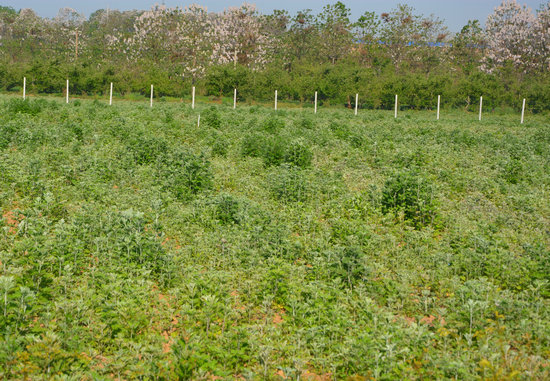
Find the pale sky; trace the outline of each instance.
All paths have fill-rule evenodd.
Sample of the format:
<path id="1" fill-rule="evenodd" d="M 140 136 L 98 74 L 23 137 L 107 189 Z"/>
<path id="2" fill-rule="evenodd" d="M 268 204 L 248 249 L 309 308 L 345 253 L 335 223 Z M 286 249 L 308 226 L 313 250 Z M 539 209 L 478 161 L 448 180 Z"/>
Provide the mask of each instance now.
<path id="1" fill-rule="evenodd" d="M 418 13 L 426 15 L 433 14 L 444 20 L 451 32 L 457 32 L 471 19 L 479 19 L 483 25 L 487 17 L 502 0 L 402 0 L 398 1 L 390 0 L 342 0 L 345 5 L 352 10 L 353 18 L 356 19 L 367 11 L 373 11 L 377 14 L 391 10 L 399 3 L 406 3 L 414 7 Z M 134 9 L 147 9 L 156 4 L 165 4 L 169 6 L 177 6 L 184 7 L 194 2 L 207 7 L 209 11 L 220 11 L 227 7 L 240 5 L 242 1 L 204 0 L 200 1 L 154 0 L 46 0 L 0 0 L 1 5 L 14 7 L 15 9 L 26 8 L 32 8 L 40 15 L 44 17 L 54 17 L 57 13 L 58 9 L 64 7 L 72 7 L 87 17 L 96 10 L 106 8 L 123 10 Z M 303 9 L 311 9 L 316 13 L 322 10 L 323 5 L 332 4 L 338 1 L 310 0 L 303 1 L 289 0 L 262 0 L 252 1 L 246 1 L 255 4 L 261 13 L 270 13 L 274 9 L 287 9 L 292 15 Z M 536 11 L 541 4 L 545 4 L 549 0 L 519 0 L 519 4 L 524 4 Z"/>

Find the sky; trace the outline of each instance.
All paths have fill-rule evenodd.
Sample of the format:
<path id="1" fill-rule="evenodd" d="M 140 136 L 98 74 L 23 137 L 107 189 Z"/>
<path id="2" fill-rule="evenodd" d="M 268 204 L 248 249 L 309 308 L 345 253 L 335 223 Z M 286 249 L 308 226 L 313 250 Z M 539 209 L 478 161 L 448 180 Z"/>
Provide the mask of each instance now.
<path id="1" fill-rule="evenodd" d="M 451 32 L 458 32 L 469 20 L 478 19 L 484 24 L 486 18 L 502 0 L 370 0 L 340 0 L 351 9 L 353 18 L 356 19 L 367 11 L 378 14 L 389 11 L 400 3 L 406 3 L 414 7 L 418 14 L 428 15 L 432 14 L 444 20 Z M 106 8 L 122 10 L 137 9 L 147 9 L 156 4 L 161 4 L 184 7 L 193 3 L 208 7 L 209 11 L 221 11 L 227 7 L 240 5 L 244 1 L 197 0 L 193 1 L 161 0 L 61 0 L 0 0 L 0 5 L 11 6 L 16 9 L 27 8 L 33 8 L 41 17 L 54 17 L 59 9 L 63 7 L 73 8 L 87 17 L 96 10 Z M 268 14 L 274 9 L 284 9 L 293 14 L 302 9 L 311 9 L 316 13 L 321 11 L 323 6 L 338 1 L 312 0 L 301 1 L 293 0 L 256 0 L 258 1 L 248 0 L 247 2 L 255 4 L 261 13 Z M 549 0 L 519 0 L 518 3 L 527 5 L 535 11 Z"/>

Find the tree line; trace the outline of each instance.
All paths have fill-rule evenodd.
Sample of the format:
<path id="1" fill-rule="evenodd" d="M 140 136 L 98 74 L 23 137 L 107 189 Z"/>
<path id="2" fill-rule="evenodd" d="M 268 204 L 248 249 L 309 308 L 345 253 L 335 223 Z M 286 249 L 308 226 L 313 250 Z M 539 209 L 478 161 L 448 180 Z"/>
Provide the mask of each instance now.
<path id="1" fill-rule="evenodd" d="M 392 108 L 394 94 L 398 93 L 404 106 L 415 109 L 434 108 L 434 98 L 441 94 L 443 106 L 473 108 L 481 94 L 491 108 L 521 107 L 520 98 L 527 98 L 531 111 L 542 112 L 550 108 L 550 1 L 534 11 L 513 1 L 506 0 L 485 21 L 471 20 L 457 33 L 451 34 L 441 18 L 419 14 L 412 6 L 402 4 L 379 15 L 368 11 L 353 21 L 350 9 L 342 2 L 326 5 L 319 14 L 304 10 L 292 15 L 284 9 L 261 15 L 253 5 L 245 4 L 215 13 L 197 5 L 181 8 L 157 6 L 145 11 L 98 10 L 86 18 L 71 8 L 62 8 L 54 19 L 41 18 L 32 10 L 0 7 L 0 88 L 5 91 L 17 91 L 25 75 L 31 93 L 62 93 L 65 79 L 70 78 L 72 94 L 105 94 L 111 81 L 115 83 L 116 92 L 122 95 L 133 93 L 146 94 L 152 82 L 159 95 L 181 97 L 195 85 L 200 93 L 211 96 L 231 96 L 234 88 L 238 88 L 240 99 L 260 101 L 272 99 L 274 89 L 278 89 L 281 100 L 310 103 L 314 93 L 318 91 L 321 104 L 339 104 L 353 107 L 355 93 L 360 93 L 360 108 Z"/>

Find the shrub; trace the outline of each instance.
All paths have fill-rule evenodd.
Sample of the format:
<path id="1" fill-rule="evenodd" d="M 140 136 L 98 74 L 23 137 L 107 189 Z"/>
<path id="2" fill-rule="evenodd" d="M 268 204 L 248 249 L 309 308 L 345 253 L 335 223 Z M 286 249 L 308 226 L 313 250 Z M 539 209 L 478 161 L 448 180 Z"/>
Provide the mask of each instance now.
<path id="1" fill-rule="evenodd" d="M 286 149 L 284 139 L 278 136 L 269 138 L 265 143 L 262 152 L 262 157 L 266 166 L 276 166 L 280 165 L 284 161 L 286 153 Z"/>
<path id="2" fill-rule="evenodd" d="M 241 142 L 241 156 L 259 157 L 262 155 L 264 147 L 266 143 L 265 136 L 258 133 L 251 133 L 253 134 L 246 135 Z"/>
<path id="3" fill-rule="evenodd" d="M 289 145 L 286 149 L 286 151 L 284 154 L 284 160 L 285 162 L 302 168 L 306 168 L 311 166 L 313 155 L 312 151 L 305 145 L 303 140 L 296 140 Z"/>
<path id="4" fill-rule="evenodd" d="M 512 184 L 518 184 L 523 178 L 524 169 L 522 161 L 517 158 L 513 157 L 508 161 L 506 162 L 502 170 L 502 175 L 504 179 L 508 182 Z"/>
<path id="5" fill-rule="evenodd" d="M 144 213 L 130 209 L 116 214 L 113 223 L 111 234 L 115 237 L 119 238 L 122 243 L 120 248 L 121 254 L 124 257 L 130 262 L 136 263 L 158 271 L 161 262 L 160 258 L 164 255 L 164 251 L 160 243 L 152 232 L 146 228 Z"/>
<path id="6" fill-rule="evenodd" d="M 210 164 L 204 154 L 197 155 L 184 149 L 178 149 L 165 154 L 162 158 L 158 174 L 165 188 L 170 190 L 178 199 L 187 199 L 203 190 L 211 189 L 213 182 L 213 177 Z"/>
<path id="7" fill-rule="evenodd" d="M 330 268 L 331 277 L 335 277 L 340 278 L 343 284 L 347 284 L 351 288 L 353 288 L 354 283 L 366 275 L 367 269 L 363 260 L 363 254 L 360 248 L 356 246 L 348 246 L 344 247 L 338 247 L 328 253 L 330 258 L 331 270 Z"/>
<path id="8" fill-rule="evenodd" d="M 20 129 L 20 124 L 15 121 L 13 121 L 0 126 L 0 149 L 3 149 L 9 146 L 9 145 L 14 138 Z"/>
<path id="9" fill-rule="evenodd" d="M 310 117 L 306 116 L 303 116 L 301 117 L 295 121 L 295 125 L 298 127 L 306 129 L 311 129 L 314 127 L 314 123 L 312 119 Z"/>
<path id="10" fill-rule="evenodd" d="M 212 155 L 216 156 L 225 157 L 227 154 L 229 143 L 229 141 L 222 133 L 215 131 L 215 133 L 210 136 L 207 141 L 212 150 Z"/>
<path id="11" fill-rule="evenodd" d="M 215 209 L 215 218 L 223 224 L 238 224 L 241 222 L 240 209 L 240 201 L 230 194 L 222 193 L 215 198 L 213 202 Z"/>
<path id="12" fill-rule="evenodd" d="M 344 140 L 350 135 L 350 130 L 348 126 L 342 123 L 343 122 L 332 121 L 329 126 L 329 127 L 337 138 Z"/>
<path id="13" fill-rule="evenodd" d="M 436 215 L 436 210 L 432 195 L 432 191 L 431 187 L 426 180 L 413 171 L 407 171 L 399 173 L 393 177 L 387 180 L 383 188 L 381 204 L 383 213 L 394 212 L 403 214 L 405 220 L 412 223 L 415 227 L 419 228 L 431 223 Z"/>
<path id="14" fill-rule="evenodd" d="M 308 189 L 306 181 L 302 172 L 299 168 L 287 164 L 283 164 L 275 170 L 270 181 L 270 190 L 275 198 L 282 201 L 299 202 L 307 200 L 308 196 Z"/>
<path id="15" fill-rule="evenodd" d="M 139 165 L 149 164 L 155 162 L 157 158 L 167 150 L 168 146 L 166 141 L 162 138 L 140 134 L 130 139 L 128 147 L 134 156 L 136 163 Z"/>
<path id="16" fill-rule="evenodd" d="M 272 133 L 274 133 L 284 128 L 285 126 L 285 121 L 282 119 L 276 116 L 270 116 L 270 117 L 266 119 L 263 125 L 265 131 Z"/>
<path id="17" fill-rule="evenodd" d="M 9 112 L 15 114 L 21 113 L 24 114 L 36 115 L 42 111 L 42 109 L 47 102 L 39 100 L 35 101 L 25 100 L 18 98 L 14 99 L 10 99 L 7 103 L 6 107 Z"/>
<path id="18" fill-rule="evenodd" d="M 216 156 L 225 157 L 227 154 L 227 150 L 228 142 L 227 140 L 222 138 L 217 138 L 219 139 L 216 139 L 212 146 L 212 154 Z"/>
<path id="19" fill-rule="evenodd" d="M 216 107 L 212 106 L 211 107 L 203 112 L 202 117 L 204 124 L 210 127 L 218 129 L 221 125 L 221 118 L 219 112 Z"/>
<path id="20" fill-rule="evenodd" d="M 273 136 L 268 138 L 258 133 L 248 135 L 242 140 L 241 147 L 241 156 L 262 157 L 265 166 L 278 166 L 283 163 L 287 163 L 298 167 L 305 168 L 310 166 L 313 155 L 310 149 L 305 144 L 303 140 L 297 140 L 292 142 L 287 146 L 285 138 L 278 136 Z"/>

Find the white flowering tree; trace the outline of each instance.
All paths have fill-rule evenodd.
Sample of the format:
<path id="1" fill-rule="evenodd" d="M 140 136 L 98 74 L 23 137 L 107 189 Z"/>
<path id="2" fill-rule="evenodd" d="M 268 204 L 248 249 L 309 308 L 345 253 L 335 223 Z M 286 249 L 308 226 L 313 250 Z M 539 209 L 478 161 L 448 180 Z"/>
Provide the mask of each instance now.
<path id="1" fill-rule="evenodd" d="M 148 58 L 157 61 L 168 59 L 171 55 L 177 38 L 178 30 L 178 22 L 180 18 L 181 10 L 178 8 L 169 8 L 157 5 L 150 10 L 144 12 L 136 18 L 134 25 L 134 35 L 125 42 L 132 47 L 130 58 Z"/>
<path id="2" fill-rule="evenodd" d="M 89 42 L 89 45 L 93 46 L 93 50 L 89 52 L 94 59 L 98 59 L 123 62 L 126 61 L 126 57 L 130 52 L 130 48 L 128 41 L 134 36 L 134 27 L 135 21 L 141 12 L 135 11 L 122 11 L 101 9 L 91 14 L 89 20 L 85 25 L 84 32 Z"/>
<path id="3" fill-rule="evenodd" d="M 269 51 L 272 41 L 271 37 L 265 34 L 262 27 L 261 20 L 254 5 L 245 3 L 239 7 L 235 7 L 227 8 L 223 13 L 215 15 L 213 19 L 214 34 L 213 51 L 213 63 L 223 64 L 232 62 L 254 67 L 265 64 L 267 60 L 267 52 Z"/>
<path id="4" fill-rule="evenodd" d="M 491 73 L 495 68 L 510 64 L 519 69 L 525 71 L 531 70 L 536 68 L 536 60 L 532 59 L 537 55 L 536 45 L 534 41 L 536 28 L 537 19 L 531 9 L 520 5 L 514 0 L 506 0 L 502 4 L 495 8 L 494 12 L 488 16 L 486 23 L 486 28 L 488 48 L 487 53 L 481 69 Z"/>
<path id="5" fill-rule="evenodd" d="M 41 18 L 31 9 L 26 8 L 21 10 L 17 13 L 13 12 L 0 12 L 0 41 L 2 41 L 3 53 L 13 49 L 17 50 L 18 59 L 21 59 L 24 54 L 30 54 L 31 57 L 35 57 L 50 49 L 51 47 L 49 24 L 47 20 Z"/>
<path id="6" fill-rule="evenodd" d="M 550 71 L 550 1 L 545 5 L 543 5 L 537 14 L 537 18 L 535 26 L 533 42 L 534 46 L 535 64 L 537 68 L 543 71 Z"/>
<path id="7" fill-rule="evenodd" d="M 71 8 L 66 7 L 60 9 L 57 15 L 53 20 L 53 26 L 55 32 L 50 34 L 56 46 L 63 47 L 69 57 L 78 58 L 78 53 L 85 45 L 85 40 L 82 35 L 82 26 L 86 20 L 84 16 Z"/>
<path id="8" fill-rule="evenodd" d="M 212 42 L 215 38 L 213 23 L 214 15 L 209 15 L 206 8 L 196 5 L 192 5 L 186 8 L 168 8 L 164 6 L 157 6 L 145 12 L 135 19 L 133 36 L 128 39 L 112 38 L 113 42 L 121 46 L 126 45 L 130 47 L 129 59 L 143 58 L 152 60 L 156 62 L 168 62 L 179 75 L 190 75 L 193 79 L 202 74 L 210 62 L 212 54 Z"/>
<path id="9" fill-rule="evenodd" d="M 212 21 L 213 17 L 209 15 L 206 8 L 193 4 L 183 10 L 178 25 L 176 44 L 176 57 L 182 64 L 183 71 L 184 75 L 190 75 L 193 82 L 205 72 L 206 67 L 210 64 L 212 53 L 212 42 L 215 37 L 213 30 Z"/>

